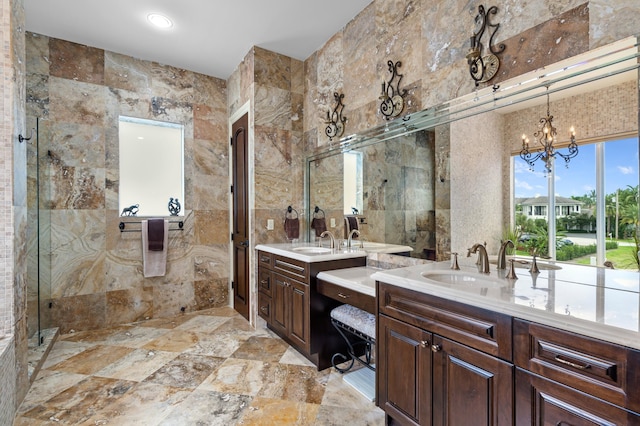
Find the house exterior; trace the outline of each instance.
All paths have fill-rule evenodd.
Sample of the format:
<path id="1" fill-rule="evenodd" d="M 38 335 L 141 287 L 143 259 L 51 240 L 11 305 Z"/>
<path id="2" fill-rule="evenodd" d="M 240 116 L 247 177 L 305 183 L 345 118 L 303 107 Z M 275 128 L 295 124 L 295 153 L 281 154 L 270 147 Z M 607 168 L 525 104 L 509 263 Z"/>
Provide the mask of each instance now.
<path id="1" fill-rule="evenodd" d="M 516 198 L 515 202 L 516 206 L 516 210 L 520 210 L 527 218 L 534 219 L 547 219 L 549 204 L 549 197 L 545 196 L 541 196 L 533 198 Z M 566 217 L 572 214 L 577 215 L 581 213 L 582 202 L 569 198 L 559 196 L 555 196 L 555 200 L 556 218 Z"/>

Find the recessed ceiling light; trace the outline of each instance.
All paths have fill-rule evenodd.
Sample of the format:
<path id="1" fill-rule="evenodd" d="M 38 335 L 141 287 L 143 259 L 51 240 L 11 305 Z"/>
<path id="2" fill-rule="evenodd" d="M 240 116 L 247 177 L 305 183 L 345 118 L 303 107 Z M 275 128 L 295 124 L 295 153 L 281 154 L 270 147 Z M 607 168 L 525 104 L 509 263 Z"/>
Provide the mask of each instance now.
<path id="1" fill-rule="evenodd" d="M 167 17 L 161 14 L 156 13 L 152 13 L 147 16 L 148 21 L 154 25 L 159 28 L 166 29 L 172 27 L 173 25 L 172 21 Z"/>

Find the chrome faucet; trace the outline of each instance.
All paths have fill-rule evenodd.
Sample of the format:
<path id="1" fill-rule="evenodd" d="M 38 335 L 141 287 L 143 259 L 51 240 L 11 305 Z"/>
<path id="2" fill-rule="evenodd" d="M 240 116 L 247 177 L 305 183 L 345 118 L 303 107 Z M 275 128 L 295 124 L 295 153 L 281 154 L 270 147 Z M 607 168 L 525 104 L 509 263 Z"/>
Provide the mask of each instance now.
<path id="1" fill-rule="evenodd" d="M 486 249 L 484 245 L 479 243 L 474 245 L 468 250 L 467 257 L 470 257 L 471 253 L 475 254 L 478 251 L 478 266 L 479 272 L 486 273 L 490 273 L 489 266 L 489 262 L 487 253 Z"/>
<path id="2" fill-rule="evenodd" d="M 508 247 L 513 248 L 514 248 L 514 244 L 512 240 L 507 240 L 503 242 L 502 243 L 498 253 L 497 268 L 498 269 L 506 269 L 506 252 Z"/>
<path id="3" fill-rule="evenodd" d="M 352 246 L 352 240 L 354 233 L 358 238 L 360 235 L 360 234 L 359 230 L 355 229 L 352 229 L 349 234 L 348 237 L 347 244 L 347 248 L 351 248 Z M 361 248 L 362 246 L 362 241 L 361 243 Z"/>
<path id="4" fill-rule="evenodd" d="M 322 243 L 322 238 L 328 236 L 330 239 L 330 248 L 333 249 L 335 248 L 335 238 L 333 234 L 329 231 L 324 231 L 320 236 L 319 244 L 321 247 Z"/>

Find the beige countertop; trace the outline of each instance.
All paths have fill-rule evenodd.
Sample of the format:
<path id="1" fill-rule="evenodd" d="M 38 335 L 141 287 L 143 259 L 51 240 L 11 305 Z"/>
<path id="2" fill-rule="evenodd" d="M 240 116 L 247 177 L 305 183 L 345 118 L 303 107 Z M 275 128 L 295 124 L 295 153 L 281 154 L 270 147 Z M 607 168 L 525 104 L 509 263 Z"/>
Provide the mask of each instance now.
<path id="1" fill-rule="evenodd" d="M 360 248 L 360 241 L 353 241 L 353 247 L 349 248 L 343 246 L 338 248 L 331 249 L 326 245 L 319 247 L 315 244 L 303 242 L 299 243 L 259 244 L 254 249 L 292 258 L 309 263 L 361 257 L 366 257 L 368 253 L 398 253 L 412 251 L 411 247 L 406 246 L 364 241 L 364 248 Z"/>
<path id="2" fill-rule="evenodd" d="M 567 264 L 557 264 L 561 269 L 554 270 L 542 269 L 544 262 L 539 262 L 542 271 L 538 274 L 532 274 L 525 268 L 516 268 L 517 280 L 504 279 L 505 271 L 498 271 L 492 263 L 489 274 L 479 274 L 474 259 L 459 259 L 461 271 L 451 271 L 449 261 L 375 272 L 370 278 L 382 282 L 514 316 L 630 347 L 640 350 L 640 272 L 628 271 Z"/>

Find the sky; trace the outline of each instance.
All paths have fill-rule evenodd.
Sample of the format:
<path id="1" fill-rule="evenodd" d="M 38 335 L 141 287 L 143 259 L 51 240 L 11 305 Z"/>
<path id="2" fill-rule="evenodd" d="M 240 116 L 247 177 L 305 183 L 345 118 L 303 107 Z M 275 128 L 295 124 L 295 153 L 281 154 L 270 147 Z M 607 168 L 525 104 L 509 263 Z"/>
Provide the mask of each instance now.
<path id="1" fill-rule="evenodd" d="M 556 195 L 566 197 L 585 195 L 596 189 L 596 181 L 595 144 L 579 146 L 578 155 L 571 160 L 566 169 L 564 159 L 557 157 L 556 164 L 555 190 Z M 605 186 L 607 195 L 613 193 L 619 188 L 624 189 L 629 185 L 634 187 L 638 185 L 639 149 L 639 143 L 637 138 L 632 138 L 605 142 Z M 544 176 L 544 163 L 539 159 L 534 166 L 534 171 L 530 173 L 528 164 L 516 156 L 515 167 L 515 197 L 524 197 L 531 198 L 541 195 L 547 196 L 547 180 Z M 566 154 L 566 148 L 559 151 Z"/>

